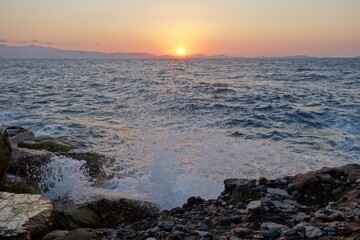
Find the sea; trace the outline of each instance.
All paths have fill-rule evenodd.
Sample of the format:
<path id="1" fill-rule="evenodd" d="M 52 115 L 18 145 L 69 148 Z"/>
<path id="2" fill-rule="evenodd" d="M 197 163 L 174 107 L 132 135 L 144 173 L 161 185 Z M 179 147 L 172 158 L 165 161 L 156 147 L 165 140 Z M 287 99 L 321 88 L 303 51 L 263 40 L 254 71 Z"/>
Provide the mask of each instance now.
<path id="1" fill-rule="evenodd" d="M 52 199 L 65 198 L 80 202 L 88 201 L 100 194 L 131 197 L 136 199 L 155 201 L 163 210 L 182 205 L 191 196 L 199 196 L 206 199 L 217 197 L 224 188 L 223 181 L 228 178 L 274 178 L 302 173 L 324 167 L 338 166 L 349 163 L 360 163 L 360 58 L 230 58 L 226 59 L 139 59 L 126 60 L 95 59 L 0 59 L 0 124 L 5 126 L 14 125 L 22 126 L 34 132 L 37 136 L 48 135 L 76 144 L 79 151 L 100 153 L 116 159 L 104 164 L 103 171 L 110 177 L 100 184 L 94 184 L 83 166 L 85 162 L 59 156 L 53 158 L 44 171 L 42 184 L 47 186 L 45 194 Z"/>

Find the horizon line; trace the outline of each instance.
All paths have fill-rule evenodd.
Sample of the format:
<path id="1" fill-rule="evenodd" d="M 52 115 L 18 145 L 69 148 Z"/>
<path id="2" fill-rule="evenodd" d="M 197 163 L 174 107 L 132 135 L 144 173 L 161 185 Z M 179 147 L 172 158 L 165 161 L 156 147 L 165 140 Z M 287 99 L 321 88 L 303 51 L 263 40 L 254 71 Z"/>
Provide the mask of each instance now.
<path id="1" fill-rule="evenodd" d="M 302 53 L 291 55 L 252 55 L 254 56 L 248 55 L 249 56 L 243 55 L 228 55 L 220 53 L 220 54 L 209 55 L 202 53 L 196 53 L 180 56 L 168 54 L 163 54 L 159 55 L 148 52 L 140 51 L 135 51 L 123 52 L 119 51 L 111 52 L 105 52 L 90 50 L 69 49 L 65 49 L 49 46 L 45 46 L 33 44 L 25 45 L 11 45 L 0 43 L 0 46 L 13 47 L 37 47 L 47 49 L 52 49 L 67 52 L 75 52 L 88 53 L 109 55 L 118 54 L 142 54 L 151 55 L 147 58 L 160 58 L 167 59 L 165 58 L 178 59 L 204 58 L 360 58 L 360 53 L 359 55 L 335 56 L 334 55 L 330 56 L 311 55 L 305 54 L 300 54 Z M 5 58 L 0 58 L 1 59 L 7 59 Z M 12 58 L 7 58 L 10 59 Z"/>

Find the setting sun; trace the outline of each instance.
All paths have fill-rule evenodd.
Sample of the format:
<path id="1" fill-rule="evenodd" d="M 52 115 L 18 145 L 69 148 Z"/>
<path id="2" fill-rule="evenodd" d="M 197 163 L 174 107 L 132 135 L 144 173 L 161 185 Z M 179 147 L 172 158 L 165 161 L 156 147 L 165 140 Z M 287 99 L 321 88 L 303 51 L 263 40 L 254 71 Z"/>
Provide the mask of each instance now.
<path id="1" fill-rule="evenodd" d="M 177 53 L 179 56 L 183 56 L 185 53 L 185 49 L 183 48 L 178 48 Z"/>

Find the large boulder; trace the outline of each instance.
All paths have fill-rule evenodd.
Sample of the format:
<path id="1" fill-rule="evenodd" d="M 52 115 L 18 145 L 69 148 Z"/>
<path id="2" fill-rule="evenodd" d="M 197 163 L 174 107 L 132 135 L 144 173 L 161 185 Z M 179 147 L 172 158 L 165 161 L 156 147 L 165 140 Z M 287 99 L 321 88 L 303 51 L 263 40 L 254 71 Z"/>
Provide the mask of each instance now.
<path id="1" fill-rule="evenodd" d="M 256 187 L 256 181 L 254 180 L 240 179 L 226 179 L 224 182 L 225 187 L 225 191 L 221 194 L 228 197 L 224 198 L 226 199 L 228 203 L 237 205 L 236 204 L 248 202 L 254 200 L 258 200 L 262 196 L 261 194 Z"/>
<path id="2" fill-rule="evenodd" d="M 23 132 L 30 131 L 22 127 L 18 126 L 9 126 L 7 127 L 6 128 L 7 131 L 10 135 L 10 137 L 13 137 Z"/>
<path id="3" fill-rule="evenodd" d="M 80 228 L 114 228 L 120 225 L 126 225 L 148 218 L 155 218 L 159 213 L 159 209 L 154 203 L 143 201 L 123 198 L 109 197 L 98 197 L 96 200 L 86 203 L 78 205 L 74 205 L 70 203 L 55 203 L 54 218 L 54 229 L 63 229 L 70 230 Z"/>
<path id="4" fill-rule="evenodd" d="M 15 147 L 13 150 L 13 154 L 11 163 L 8 172 L 21 177 L 29 179 L 35 180 L 39 179 L 42 173 L 44 166 L 50 162 L 52 154 L 49 152 L 42 150 L 37 150 Z"/>
<path id="5" fill-rule="evenodd" d="M 0 192 L 0 239 L 23 240 L 33 240 L 42 239 L 43 236 L 46 235 L 51 227 L 52 204 L 48 199 L 41 195 L 29 194 L 17 194 L 4 192 Z"/>
<path id="6" fill-rule="evenodd" d="M 47 136 L 43 136 L 41 137 L 37 137 L 32 140 L 24 141 L 18 144 L 19 147 L 31 149 L 40 150 L 46 150 L 52 152 L 68 152 L 73 149 L 76 149 L 77 147 L 71 143 L 63 142 L 55 138 Z"/>
<path id="7" fill-rule="evenodd" d="M 329 168 L 326 167 L 319 170 L 310 172 L 303 174 L 299 174 L 293 177 L 288 177 L 289 182 L 293 184 L 294 188 L 298 193 L 297 200 L 304 204 L 315 206 L 317 205 L 326 206 L 329 202 L 336 201 L 342 197 L 345 193 L 352 189 L 352 184 L 355 184 L 360 178 L 360 164 L 349 164 L 341 167 Z"/>
<path id="8" fill-rule="evenodd" d="M 4 191 L 14 193 L 24 193 L 39 194 L 42 192 L 41 191 L 37 183 L 26 178 L 21 177 L 11 174 L 7 174 L 6 180 L 2 189 L 2 191 Z"/>
<path id="9" fill-rule="evenodd" d="M 12 147 L 9 138 L 10 135 L 9 134 L 4 127 L 0 127 L 0 189 L 1 189 L 3 185 L 5 180 L 6 174 L 10 165 L 11 158 L 12 152 Z"/>
<path id="10" fill-rule="evenodd" d="M 104 164 L 110 163 L 116 159 L 97 153 L 91 152 L 68 152 L 59 154 L 76 160 L 82 160 L 86 162 L 87 163 L 83 166 L 85 167 L 88 174 L 91 178 L 95 180 L 96 183 L 100 183 L 104 181 L 108 177 L 106 174 L 102 169 Z"/>
<path id="11" fill-rule="evenodd" d="M 43 240 L 99 240 L 101 239 L 98 235 L 96 230 L 88 228 L 79 228 L 81 229 L 76 229 L 69 231 L 62 230 L 57 230 L 46 235 Z"/>
<path id="12" fill-rule="evenodd" d="M 14 146 L 16 146 L 21 143 L 25 141 L 31 141 L 35 139 L 35 134 L 33 132 L 29 131 L 23 131 L 11 137 L 11 144 Z"/>

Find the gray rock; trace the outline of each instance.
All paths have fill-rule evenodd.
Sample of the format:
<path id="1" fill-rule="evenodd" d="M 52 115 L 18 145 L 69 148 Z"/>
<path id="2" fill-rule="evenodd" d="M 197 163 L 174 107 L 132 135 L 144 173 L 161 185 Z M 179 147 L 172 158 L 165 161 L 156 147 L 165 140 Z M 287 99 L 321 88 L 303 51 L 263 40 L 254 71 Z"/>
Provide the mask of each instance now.
<path id="1" fill-rule="evenodd" d="M 7 132 L 11 135 L 9 136 L 12 137 L 21 133 L 24 132 L 25 132 L 29 130 L 19 126 L 9 126 L 7 127 L 6 128 Z"/>
<path id="2" fill-rule="evenodd" d="M 320 210 L 315 212 L 314 216 L 318 219 L 329 222 L 339 220 L 344 220 L 345 218 L 345 214 L 339 211 L 330 209 L 328 208 L 329 209 Z"/>
<path id="3" fill-rule="evenodd" d="M 208 237 L 209 236 L 209 232 L 207 231 L 198 231 L 198 235 L 203 238 Z"/>
<path id="4" fill-rule="evenodd" d="M 284 231 L 282 235 L 287 239 L 296 239 L 300 237 L 296 230 L 294 229 L 289 229 L 291 230 Z"/>
<path id="5" fill-rule="evenodd" d="M 239 240 L 241 239 L 235 236 L 232 236 L 228 239 L 231 240 Z"/>
<path id="6" fill-rule="evenodd" d="M 9 134 L 4 127 L 0 127 L 0 189 L 1 189 L 4 183 L 7 171 L 8 171 L 10 164 L 12 152 L 12 148 L 11 144 L 9 140 Z"/>
<path id="7" fill-rule="evenodd" d="M 247 228 L 242 227 L 238 227 L 232 230 L 234 236 L 235 235 L 236 237 L 243 238 L 244 238 L 250 235 L 251 234 L 251 230 Z"/>
<path id="8" fill-rule="evenodd" d="M 58 239 L 54 239 L 57 240 L 100 240 L 100 239 L 96 231 L 97 230 L 86 228 L 79 228 L 81 229 L 77 229 L 70 231 L 64 236 Z"/>
<path id="9" fill-rule="evenodd" d="M 273 238 L 274 238 L 278 236 L 283 232 L 290 230 L 290 228 L 284 225 L 278 224 L 271 222 L 264 222 L 266 223 L 262 223 L 260 227 L 261 233 L 262 233 L 264 237 Z"/>
<path id="10" fill-rule="evenodd" d="M 259 200 L 254 200 L 256 201 L 252 201 L 247 205 L 246 209 L 252 211 L 254 211 L 260 208 L 261 208 L 261 201 Z"/>
<path id="11" fill-rule="evenodd" d="M 322 235 L 322 231 L 318 228 L 313 226 L 308 226 L 306 227 L 305 228 L 305 233 L 306 237 L 311 239 L 312 238 L 320 237 Z"/>
<path id="12" fill-rule="evenodd" d="M 7 174 L 6 180 L 2 189 L 3 191 L 20 194 L 22 193 L 41 194 L 41 192 L 37 183 L 25 178 L 16 176 L 12 174 Z"/>
<path id="13" fill-rule="evenodd" d="M 53 231 L 46 235 L 43 239 L 44 240 L 58 240 L 64 237 L 69 231 L 65 230 L 56 230 L 54 231 Z"/>
<path id="14" fill-rule="evenodd" d="M 20 143 L 24 142 L 25 141 L 33 141 L 35 138 L 35 134 L 33 132 L 29 131 L 24 131 L 12 137 L 11 138 L 10 140 L 12 145 L 15 146 L 16 146 Z"/>
<path id="15" fill-rule="evenodd" d="M 160 231 L 160 230 L 159 226 L 156 226 L 150 230 L 150 232 L 155 234 L 156 233 Z"/>
<path id="16" fill-rule="evenodd" d="M 326 231 L 329 236 L 335 236 L 337 232 L 337 229 L 333 227 L 324 227 L 324 231 Z"/>
<path id="17" fill-rule="evenodd" d="M 165 231 L 171 231 L 175 224 L 173 221 L 164 221 L 163 225 L 161 226 L 163 227 Z"/>
<path id="18" fill-rule="evenodd" d="M 49 163 L 51 156 L 49 152 L 15 147 L 13 152 L 12 159 L 9 169 L 9 173 L 12 173 L 19 176 L 34 180 L 39 180 L 42 173 L 42 169 Z"/>
<path id="19" fill-rule="evenodd" d="M 16 194 L 4 192 L 0 192 L 0 239 L 7 239 L 20 240 L 40 239 L 47 233 L 51 226 L 52 220 L 51 222 L 52 206 L 51 201 L 41 195 L 29 194 Z"/>
<path id="20" fill-rule="evenodd" d="M 32 159 L 41 159 L 49 157 L 52 154 L 48 152 L 43 150 L 36 150 L 24 148 L 14 147 L 13 150 L 12 158 L 12 162 L 15 164 L 21 164 L 21 162 L 18 162 L 22 160 L 31 158 Z"/>
<path id="21" fill-rule="evenodd" d="M 219 238 L 218 236 L 218 240 L 228 240 L 228 237 L 224 236 L 220 236 Z M 239 238 L 236 237 L 231 240 L 236 240 Z"/>
<path id="22" fill-rule="evenodd" d="M 199 230 L 202 231 L 209 231 L 209 226 L 205 224 L 201 226 L 200 226 Z"/>
<path id="23" fill-rule="evenodd" d="M 77 147 L 71 143 L 63 142 L 55 138 L 49 137 L 39 137 L 34 139 L 34 141 L 24 141 L 18 144 L 19 147 L 32 149 L 39 150 L 46 150 L 52 152 L 68 152 L 73 149 L 76 149 Z"/>
<path id="24" fill-rule="evenodd" d="M 116 227 L 122 224 L 127 225 L 149 217 L 152 218 L 158 216 L 159 210 L 157 206 L 153 203 L 144 201 L 122 198 L 99 196 L 98 198 L 90 202 L 78 205 L 75 205 L 71 203 L 55 202 L 54 213 L 54 224 L 56 229 L 63 229 L 70 230 L 78 228 L 106 228 Z"/>
<path id="25" fill-rule="evenodd" d="M 220 205 L 225 206 L 226 206 L 226 202 L 224 200 L 220 199 L 217 200 L 217 201 Z"/>
<path id="26" fill-rule="evenodd" d="M 287 191 L 277 188 L 267 188 L 267 193 L 274 195 L 278 195 L 284 197 L 289 197 L 289 193 L 288 195 Z"/>

